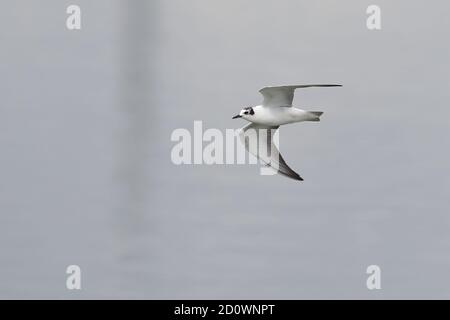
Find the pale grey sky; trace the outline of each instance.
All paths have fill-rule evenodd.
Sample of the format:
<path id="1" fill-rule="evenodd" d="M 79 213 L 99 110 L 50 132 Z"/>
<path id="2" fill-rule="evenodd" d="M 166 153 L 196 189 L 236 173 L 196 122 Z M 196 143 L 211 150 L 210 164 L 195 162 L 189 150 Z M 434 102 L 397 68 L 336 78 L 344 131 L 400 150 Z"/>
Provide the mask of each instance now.
<path id="1" fill-rule="evenodd" d="M 69 31 L 65 28 L 66 8 L 72 1 L 13 1 L 2 5 L 0 67 L 1 98 L 0 137 L 0 298 L 284 298 L 288 299 L 331 298 L 450 298 L 450 266 L 449 169 L 450 88 L 448 1 L 414 1 L 206 1 L 77 1 L 82 11 L 82 31 Z M 170 160 L 170 133 L 177 128 L 192 129 L 194 120 L 202 120 L 205 128 L 237 128 L 245 122 L 230 119 L 242 106 L 260 103 L 260 86 L 319 82 L 344 84 L 340 89 L 314 89 L 296 92 L 295 106 L 325 111 L 321 122 L 285 126 L 280 134 L 282 153 L 306 181 L 299 183 L 280 176 L 259 176 L 257 166 L 174 166 Z M 82 291 L 70 292 L 65 289 L 65 267 L 75 263 L 82 268 Z M 366 290 L 366 266 L 377 263 L 382 268 L 382 290 Z M 366 27 L 366 7 L 372 3 L 381 6 L 382 31 L 369 31 Z"/>

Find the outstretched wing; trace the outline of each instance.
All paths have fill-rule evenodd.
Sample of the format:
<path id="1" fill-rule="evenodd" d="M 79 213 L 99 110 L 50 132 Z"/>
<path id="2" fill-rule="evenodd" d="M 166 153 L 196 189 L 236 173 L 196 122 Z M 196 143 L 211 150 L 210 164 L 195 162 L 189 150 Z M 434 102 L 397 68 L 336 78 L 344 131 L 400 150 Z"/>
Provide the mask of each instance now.
<path id="1" fill-rule="evenodd" d="M 239 135 L 240 140 L 245 146 L 246 150 L 267 165 L 271 167 L 279 173 L 293 179 L 302 181 L 303 179 L 287 165 L 273 141 L 273 133 L 278 130 L 278 126 L 272 127 L 263 126 L 251 123 L 241 128 Z"/>
<path id="2" fill-rule="evenodd" d="M 263 95 L 264 99 L 262 105 L 266 107 L 291 107 L 293 102 L 294 94 L 295 89 L 299 88 L 316 87 L 337 87 L 342 85 L 328 84 L 313 84 L 309 85 L 298 85 L 278 86 L 274 86 L 264 87 L 258 91 Z"/>

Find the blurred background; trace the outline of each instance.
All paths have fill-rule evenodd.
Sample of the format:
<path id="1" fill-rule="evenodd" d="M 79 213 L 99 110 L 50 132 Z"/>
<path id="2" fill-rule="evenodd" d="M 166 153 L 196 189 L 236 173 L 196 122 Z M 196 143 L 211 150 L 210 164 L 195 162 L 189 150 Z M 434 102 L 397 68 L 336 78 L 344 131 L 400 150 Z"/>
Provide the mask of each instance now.
<path id="1" fill-rule="evenodd" d="M 213 299 L 408 298 L 450 298 L 449 136 L 450 130 L 449 4 L 445 1 L 345 1 L 236 1 L 179 0 L 153 1 L 29 1 L 2 1 L 0 24 L 0 280 L 0 298 L 78 299 L 83 298 Z M 280 146 L 286 161 L 306 180 L 301 183 L 278 176 L 261 176 L 256 165 L 174 165 L 170 160 L 172 130 L 179 128 L 193 129 L 193 120 L 202 120 L 205 128 L 239 128 L 245 121 L 230 119 L 245 105 L 257 105 L 262 99 L 257 91 L 266 85 L 340 82 L 344 87 L 297 90 L 294 106 L 325 112 L 321 122 L 282 127 Z M 82 290 L 66 290 L 66 268 L 73 263 L 82 269 Z M 371 4 L 380 5 L 382 29 L 374 32 L 366 29 L 366 8 Z M 381 266 L 381 290 L 366 289 L 366 267 L 372 264 Z M 66 29 L 67 7 L 73 3 L 81 7 L 81 31 Z"/>

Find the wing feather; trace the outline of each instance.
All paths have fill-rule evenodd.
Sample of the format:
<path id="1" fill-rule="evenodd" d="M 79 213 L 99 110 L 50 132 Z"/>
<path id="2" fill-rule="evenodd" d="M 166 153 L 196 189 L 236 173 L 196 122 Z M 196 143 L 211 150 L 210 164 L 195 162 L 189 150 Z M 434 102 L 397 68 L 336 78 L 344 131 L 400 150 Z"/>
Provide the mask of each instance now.
<path id="1" fill-rule="evenodd" d="M 281 155 L 273 140 L 272 133 L 279 128 L 277 127 L 271 127 L 263 126 L 251 123 L 241 128 L 239 135 L 241 141 L 245 146 L 246 150 L 266 165 L 271 167 L 279 173 L 293 179 L 302 181 L 303 179 L 293 170 L 289 167 Z M 254 130 L 254 132 L 249 132 L 250 128 Z M 265 141 L 260 141 L 260 139 L 265 139 Z M 265 132 L 259 131 L 261 130 L 265 130 Z"/>
<path id="2" fill-rule="evenodd" d="M 264 87 L 258 91 L 263 95 L 264 99 L 262 105 L 266 107 L 291 107 L 293 102 L 294 94 L 295 89 L 299 88 L 318 87 L 337 87 L 342 85 L 330 84 L 312 84 L 308 85 L 298 85 L 276 86 L 272 86 Z"/>

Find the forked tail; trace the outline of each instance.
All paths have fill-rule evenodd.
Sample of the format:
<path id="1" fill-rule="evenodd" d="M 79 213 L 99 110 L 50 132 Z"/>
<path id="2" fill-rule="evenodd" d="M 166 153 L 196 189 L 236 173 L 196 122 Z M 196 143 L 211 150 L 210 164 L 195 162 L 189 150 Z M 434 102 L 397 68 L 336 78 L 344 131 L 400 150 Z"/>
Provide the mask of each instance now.
<path id="1" fill-rule="evenodd" d="M 308 111 L 308 112 L 311 116 L 311 118 L 306 121 L 320 121 L 320 116 L 324 113 L 320 111 Z"/>

